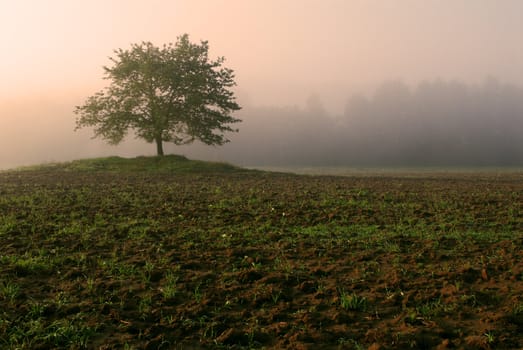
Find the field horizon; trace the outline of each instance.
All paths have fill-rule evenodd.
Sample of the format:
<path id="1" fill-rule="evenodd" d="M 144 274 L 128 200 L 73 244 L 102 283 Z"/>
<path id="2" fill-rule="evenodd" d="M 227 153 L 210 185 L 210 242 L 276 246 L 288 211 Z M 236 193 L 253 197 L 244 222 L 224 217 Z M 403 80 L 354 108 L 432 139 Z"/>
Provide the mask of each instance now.
<path id="1" fill-rule="evenodd" d="M 181 156 L 131 158 L 109 157 L 35 166 L 0 173 L 0 347 L 7 349 L 319 349 L 448 349 L 511 349 L 523 347 L 523 248 L 523 172 L 390 174 L 353 174 L 349 176 L 305 175 L 244 169 L 229 164 L 193 161 Z"/>
<path id="2" fill-rule="evenodd" d="M 115 155 L 110 156 L 82 158 L 66 161 L 54 161 L 4 168 L 0 172 L 22 171 L 50 169 L 85 170 L 140 171 L 149 170 L 154 171 L 177 170 L 171 167 L 173 163 L 185 162 L 185 171 L 195 166 L 194 171 L 200 171 L 201 167 L 207 165 L 209 171 L 214 166 L 219 167 L 223 170 L 227 168 L 246 171 L 251 170 L 282 173 L 290 173 L 299 175 L 330 176 L 401 176 L 452 175 L 497 174 L 501 175 L 506 174 L 523 173 L 523 165 L 516 166 L 466 165 L 462 166 L 458 165 L 362 165 L 355 164 L 349 165 L 265 165 L 247 164 L 239 165 L 225 161 L 216 161 L 192 159 L 180 154 L 167 154 L 163 156 L 141 155 L 128 157 Z"/>

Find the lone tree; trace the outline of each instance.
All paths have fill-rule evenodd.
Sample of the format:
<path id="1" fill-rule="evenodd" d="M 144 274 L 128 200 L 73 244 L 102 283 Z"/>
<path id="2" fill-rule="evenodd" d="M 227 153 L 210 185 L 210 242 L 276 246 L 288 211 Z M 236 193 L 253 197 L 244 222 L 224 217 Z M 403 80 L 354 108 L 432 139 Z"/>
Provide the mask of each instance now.
<path id="1" fill-rule="evenodd" d="M 235 85 L 233 70 L 221 66 L 225 59 L 221 57 L 213 61 L 208 58 L 208 41 L 201 41 L 200 45 L 191 43 L 187 34 L 179 36 L 175 45 L 171 44 L 159 48 L 148 42 L 133 44 L 130 50 L 115 50 L 116 58 L 109 58 L 115 64 L 111 67 L 104 67 L 105 78 L 112 81 L 110 86 L 88 98 L 84 105 L 76 107 L 76 130 L 83 127 L 94 127 L 95 137 L 101 137 L 111 144 L 118 144 L 123 140 L 129 130 L 133 130 L 137 137 L 157 144 L 157 155 L 164 155 L 163 142 L 172 142 L 177 145 L 187 144 L 197 140 L 209 145 L 222 145 L 230 140 L 224 137 L 224 132 L 238 132 L 229 125 L 242 121 L 231 116 L 232 112 L 240 109 L 230 88 Z"/>

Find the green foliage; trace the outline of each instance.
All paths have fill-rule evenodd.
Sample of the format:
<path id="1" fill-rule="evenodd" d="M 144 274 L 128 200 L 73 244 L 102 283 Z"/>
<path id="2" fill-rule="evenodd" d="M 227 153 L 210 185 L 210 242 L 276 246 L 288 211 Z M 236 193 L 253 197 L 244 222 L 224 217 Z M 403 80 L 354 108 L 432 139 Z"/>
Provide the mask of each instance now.
<path id="1" fill-rule="evenodd" d="M 228 126 L 241 120 L 232 117 L 231 113 L 240 109 L 230 88 L 235 85 L 233 70 L 222 67 L 223 57 L 213 60 L 209 60 L 207 40 L 197 44 L 191 43 L 187 34 L 178 37 L 176 44 L 169 44 L 159 48 L 148 42 L 133 44 L 130 50 L 115 50 L 116 57 L 111 59 L 113 67 L 104 67 L 106 79 L 113 81 L 109 87 L 89 97 L 83 106 L 76 106 L 76 128 L 94 127 L 95 137 L 101 137 L 112 144 L 117 144 L 123 140 L 130 129 L 138 136 L 150 143 L 156 142 L 158 155 L 163 155 L 162 142 L 172 142 L 178 145 L 190 143 L 197 140 L 209 145 L 221 145 L 228 142 L 223 133 L 238 131 Z"/>
<path id="2" fill-rule="evenodd" d="M 160 289 L 161 292 L 163 297 L 167 300 L 172 299 L 176 296 L 177 290 L 177 284 L 179 277 L 174 274 L 173 272 L 169 272 L 166 276 L 164 285 Z"/>
<path id="3" fill-rule="evenodd" d="M 340 304 L 344 309 L 348 310 L 359 311 L 363 311 L 366 309 L 367 305 L 367 299 L 354 293 L 350 294 L 346 293 L 345 291 L 341 291 L 339 296 L 340 300 Z"/>
<path id="4" fill-rule="evenodd" d="M 7 282 L 1 282 L 0 285 L 0 298 L 7 300 L 10 302 L 12 302 L 15 300 L 19 293 L 19 286 L 9 281 Z"/>

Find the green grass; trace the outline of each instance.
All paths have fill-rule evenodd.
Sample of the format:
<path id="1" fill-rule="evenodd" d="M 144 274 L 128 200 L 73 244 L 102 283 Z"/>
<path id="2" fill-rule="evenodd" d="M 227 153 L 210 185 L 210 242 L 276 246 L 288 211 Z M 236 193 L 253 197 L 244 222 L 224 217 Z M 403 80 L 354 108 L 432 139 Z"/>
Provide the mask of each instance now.
<path id="1" fill-rule="evenodd" d="M 113 172 L 160 172 L 195 173 L 221 172 L 223 173 L 245 171 L 249 171 L 230 164 L 221 162 L 210 162 L 206 161 L 192 160 L 180 155 L 166 155 L 164 156 L 141 156 L 134 158 L 124 158 L 116 156 L 101 158 L 85 159 L 59 163 L 52 163 L 32 166 L 20 167 L 14 170 L 21 171 L 53 171 L 86 172 L 106 171 Z"/>
<path id="2" fill-rule="evenodd" d="M 339 296 L 340 304 L 343 309 L 355 311 L 364 311 L 367 307 L 368 302 L 366 298 L 358 295 L 354 293 L 348 293 L 342 290 Z"/>

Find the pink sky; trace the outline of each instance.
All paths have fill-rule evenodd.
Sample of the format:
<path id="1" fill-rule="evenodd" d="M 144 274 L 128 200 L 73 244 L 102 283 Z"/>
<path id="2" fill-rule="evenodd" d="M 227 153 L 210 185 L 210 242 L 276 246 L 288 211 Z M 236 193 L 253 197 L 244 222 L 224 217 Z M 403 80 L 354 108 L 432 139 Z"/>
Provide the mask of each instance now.
<path id="1" fill-rule="evenodd" d="M 0 1 L 0 149 L 13 142 L 13 130 L 23 130 L 29 135 L 41 133 L 41 128 L 32 130 L 31 125 L 40 125 L 41 120 L 63 120 L 64 130 L 70 130 L 73 107 L 107 84 L 102 78 L 102 66 L 109 64 L 108 58 L 116 48 L 128 48 L 131 43 L 149 40 L 158 45 L 176 41 L 177 36 L 187 32 L 192 40 L 208 39 L 212 56 L 226 56 L 226 65 L 236 71 L 239 102 L 244 105 L 286 105 L 303 104 L 312 93 L 318 95 L 332 113 L 340 113 L 349 94 L 359 91 L 367 93 L 384 80 L 401 79 L 413 85 L 423 80 L 442 79 L 478 83 L 490 75 L 515 84 L 523 84 L 523 0 L 224 0 L 45 0 Z M 49 104 L 60 105 L 61 117 L 53 116 Z M 28 106 L 43 100 L 48 101 L 37 108 Z M 0 166 L 5 155 L 0 150 Z"/>

